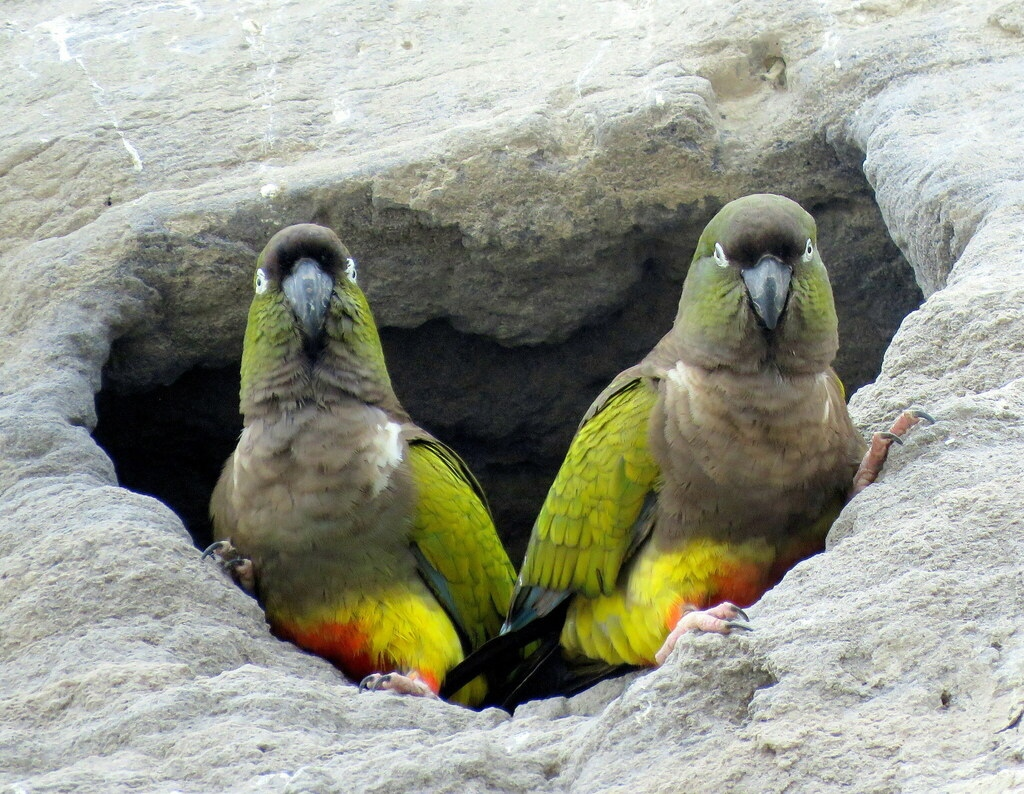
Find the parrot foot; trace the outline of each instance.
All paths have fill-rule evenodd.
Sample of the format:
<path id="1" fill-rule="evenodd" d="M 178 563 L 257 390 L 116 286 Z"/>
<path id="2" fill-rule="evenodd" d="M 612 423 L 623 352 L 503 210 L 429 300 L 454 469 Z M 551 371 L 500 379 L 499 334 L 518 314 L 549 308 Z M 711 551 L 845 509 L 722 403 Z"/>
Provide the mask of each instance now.
<path id="1" fill-rule="evenodd" d="M 438 695 L 430 686 L 414 672 L 408 676 L 395 672 L 390 673 L 375 673 L 365 677 L 359 684 L 359 691 L 391 691 L 399 694 L 437 699 Z"/>
<path id="2" fill-rule="evenodd" d="M 202 559 L 215 556 L 222 569 L 228 572 L 237 585 L 250 594 L 255 593 L 255 573 L 253 564 L 251 560 L 240 555 L 229 539 L 215 542 L 206 548 L 202 555 Z"/>
<path id="3" fill-rule="evenodd" d="M 747 622 L 747 615 L 742 609 L 729 602 L 722 602 L 716 606 L 703 611 L 691 609 L 683 614 L 654 657 L 658 665 L 664 664 L 680 638 L 687 632 L 698 631 L 728 634 L 735 629 L 753 631 L 752 627 Z"/>
<path id="4" fill-rule="evenodd" d="M 876 481 L 886 461 L 891 447 L 893 443 L 903 444 L 902 437 L 921 421 L 934 425 L 935 419 L 922 410 L 907 410 L 900 415 L 887 432 L 877 432 L 873 434 L 869 447 L 854 477 L 849 498 L 852 498 Z"/>

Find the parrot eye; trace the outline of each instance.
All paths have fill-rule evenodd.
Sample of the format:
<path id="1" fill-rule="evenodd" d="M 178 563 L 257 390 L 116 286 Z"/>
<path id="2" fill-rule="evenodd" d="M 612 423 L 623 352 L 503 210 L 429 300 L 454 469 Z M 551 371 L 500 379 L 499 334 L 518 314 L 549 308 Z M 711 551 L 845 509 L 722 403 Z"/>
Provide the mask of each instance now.
<path id="1" fill-rule="evenodd" d="M 254 279 L 254 286 L 256 294 L 262 294 L 268 289 L 269 281 L 264 270 L 259 268 L 256 272 Z"/>
<path id="2" fill-rule="evenodd" d="M 802 262 L 809 262 L 813 256 L 814 252 L 814 248 L 811 239 L 808 238 L 806 242 L 805 250 L 802 256 Z"/>
<path id="3" fill-rule="evenodd" d="M 357 280 L 357 274 L 356 263 L 353 258 L 348 258 L 346 261 L 345 273 L 348 279 L 350 279 L 354 284 Z"/>
<path id="4" fill-rule="evenodd" d="M 729 263 L 723 248 L 720 243 L 716 242 L 713 255 L 717 265 L 723 268 L 728 267 Z"/>

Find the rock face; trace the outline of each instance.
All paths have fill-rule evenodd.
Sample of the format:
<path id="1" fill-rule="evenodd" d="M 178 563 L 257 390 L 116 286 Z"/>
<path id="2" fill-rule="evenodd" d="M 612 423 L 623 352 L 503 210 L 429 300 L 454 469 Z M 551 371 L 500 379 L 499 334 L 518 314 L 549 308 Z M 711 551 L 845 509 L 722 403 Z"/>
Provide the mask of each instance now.
<path id="1" fill-rule="evenodd" d="M 1003 790 L 1024 786 L 1024 533 L 1021 528 L 1024 391 L 1024 17 L 1018 3 L 819 2 L 482 4 L 207 2 L 98 4 L 77 1 L 5 3 L 0 174 L 0 784 L 14 791 L 388 791 Z M 258 607 L 201 560 L 181 520 L 162 503 L 117 485 L 160 494 L 202 540 L 202 506 L 237 427 L 234 376 L 256 252 L 281 225 L 310 220 L 334 227 L 360 261 L 362 280 L 382 326 L 397 390 L 414 416 L 462 451 L 484 480 L 515 550 L 582 409 L 612 374 L 636 359 L 667 329 L 698 230 L 725 200 L 761 189 L 789 194 L 816 214 L 841 309 L 842 373 L 852 386 L 869 382 L 850 404 L 864 431 L 882 427 L 907 405 L 922 405 L 942 420 L 895 452 L 881 480 L 849 505 L 831 532 L 829 551 L 799 566 L 750 612 L 758 631 L 744 637 L 688 637 L 662 669 L 579 696 L 523 706 L 514 717 L 383 695 L 359 695 L 332 667 L 270 637 Z"/>

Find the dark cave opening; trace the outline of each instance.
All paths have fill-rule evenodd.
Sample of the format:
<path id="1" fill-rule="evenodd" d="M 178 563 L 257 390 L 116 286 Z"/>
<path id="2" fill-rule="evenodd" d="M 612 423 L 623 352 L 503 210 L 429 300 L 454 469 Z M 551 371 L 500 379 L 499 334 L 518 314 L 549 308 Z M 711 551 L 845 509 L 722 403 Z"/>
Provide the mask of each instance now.
<path id="1" fill-rule="evenodd" d="M 587 405 L 617 372 L 644 356 L 670 324 L 678 301 L 679 283 L 652 261 L 647 262 L 647 276 L 634 289 L 623 307 L 600 323 L 583 329 L 562 344 L 507 347 L 485 338 L 456 331 L 447 321 L 435 320 L 414 329 L 380 328 L 381 338 L 395 390 L 413 419 L 454 448 L 465 460 L 484 487 L 498 527 L 514 559 L 521 558 L 533 519 Z M 97 396 L 98 423 L 93 437 L 113 460 L 121 486 L 161 499 L 179 515 L 199 548 L 212 541 L 207 503 L 222 466 L 234 448 L 242 426 L 238 410 L 238 364 L 221 368 L 194 367 L 171 384 L 126 393 L 106 385 Z"/>
<path id="2" fill-rule="evenodd" d="M 534 518 L 584 410 L 615 374 L 639 360 L 672 324 L 687 263 L 702 225 L 670 237 L 625 241 L 622 255 L 642 255 L 644 275 L 615 310 L 558 344 L 506 347 L 491 339 L 459 332 L 444 320 L 434 320 L 412 329 L 381 327 L 386 359 L 398 395 L 414 420 L 454 448 L 464 458 L 485 488 L 500 533 L 514 562 L 521 560 Z M 96 401 L 98 417 L 94 438 L 113 460 L 121 486 L 159 498 L 179 515 L 200 549 L 212 541 L 207 509 L 213 486 L 242 429 L 238 408 L 238 363 L 218 368 L 195 366 L 170 384 L 123 390 L 107 377 Z M 885 350 L 903 318 L 921 303 L 921 294 L 911 269 L 888 236 L 871 198 L 867 196 L 851 211 L 849 204 L 806 205 L 818 222 L 823 255 L 830 270 L 840 319 L 841 351 L 835 365 L 850 394 L 876 376 Z"/>

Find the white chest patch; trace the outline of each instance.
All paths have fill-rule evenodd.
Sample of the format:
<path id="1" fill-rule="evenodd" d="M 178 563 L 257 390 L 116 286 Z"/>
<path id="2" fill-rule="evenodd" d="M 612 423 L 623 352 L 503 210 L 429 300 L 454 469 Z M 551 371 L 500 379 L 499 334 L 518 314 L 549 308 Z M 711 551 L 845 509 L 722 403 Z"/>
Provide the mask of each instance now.
<path id="1" fill-rule="evenodd" d="M 678 386 L 684 388 L 688 388 L 690 384 L 689 369 L 683 362 L 679 361 L 674 367 L 667 372 L 668 378 Z"/>
<path id="2" fill-rule="evenodd" d="M 403 449 L 400 436 L 401 428 L 397 423 L 389 421 L 385 424 L 377 425 L 377 432 L 367 450 L 368 461 L 377 469 L 377 475 L 373 480 L 371 491 L 373 496 L 379 495 L 387 486 L 393 471 L 403 461 Z"/>

